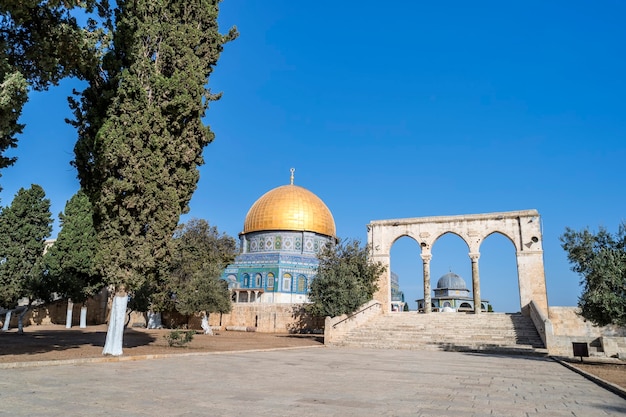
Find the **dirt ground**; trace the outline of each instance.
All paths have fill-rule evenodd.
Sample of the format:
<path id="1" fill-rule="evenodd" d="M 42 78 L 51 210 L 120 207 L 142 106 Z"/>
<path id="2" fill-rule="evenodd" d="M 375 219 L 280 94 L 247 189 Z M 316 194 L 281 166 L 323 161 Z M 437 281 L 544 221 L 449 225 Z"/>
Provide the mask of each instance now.
<path id="1" fill-rule="evenodd" d="M 67 329 L 61 325 L 29 326 L 24 329 L 24 334 L 18 334 L 16 329 L 12 329 L 7 332 L 0 332 L 0 363 L 42 361 L 87 358 L 101 358 L 106 335 L 106 325 L 92 326 L 82 330 L 77 327 Z M 125 330 L 123 352 L 125 356 L 134 356 L 158 354 L 172 354 L 196 352 L 233 351 L 243 350 L 280 348 L 306 346 L 322 346 L 323 339 L 322 335 L 299 335 L 228 331 L 217 331 L 213 337 L 198 333 L 186 347 L 170 347 L 165 337 L 172 331 L 168 329 L 151 330 L 140 328 L 129 328 Z M 571 364 L 604 380 L 626 389 L 626 362 L 614 362 L 595 361 L 591 358 L 585 358 L 583 364 L 578 360 L 571 360 Z"/>
<path id="2" fill-rule="evenodd" d="M 625 390 L 626 390 L 626 362 L 614 362 L 608 363 L 604 361 L 595 361 L 591 358 L 585 358 L 583 363 L 576 360 L 568 361 L 571 365 L 580 369 L 587 373 L 594 375 L 606 381 L 619 386 Z"/>
<path id="3" fill-rule="evenodd" d="M 89 326 L 85 329 L 75 327 L 68 329 L 61 325 L 51 325 L 47 326 L 25 326 L 23 334 L 18 334 L 16 329 L 12 329 L 7 332 L 0 332 L 0 363 L 42 361 L 102 357 L 102 352 L 106 337 L 107 325 Z M 199 352 L 229 351 L 307 346 L 319 346 L 323 344 L 323 335 L 305 335 L 271 334 L 251 332 L 219 331 L 213 336 L 197 333 L 185 347 L 170 347 L 165 337 L 172 331 L 168 329 L 157 329 L 129 328 L 125 330 L 123 341 L 123 356 L 133 356 L 159 354 L 171 354 Z"/>

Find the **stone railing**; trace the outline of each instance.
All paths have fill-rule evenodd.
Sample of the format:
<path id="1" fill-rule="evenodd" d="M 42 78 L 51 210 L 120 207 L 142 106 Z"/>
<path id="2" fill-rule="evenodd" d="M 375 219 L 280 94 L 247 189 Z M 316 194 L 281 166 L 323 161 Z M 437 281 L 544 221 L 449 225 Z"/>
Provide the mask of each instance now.
<path id="1" fill-rule="evenodd" d="M 334 317 L 326 317 L 324 329 L 324 344 L 329 345 L 339 340 L 342 335 L 368 321 L 373 317 L 382 314 L 382 305 L 379 301 L 373 300 L 360 307 L 355 313 Z"/>
<path id="2" fill-rule="evenodd" d="M 546 311 L 544 312 L 535 302 L 531 300 L 529 304 L 529 308 L 530 316 L 545 346 L 550 352 L 550 348 L 553 343 L 554 333 L 553 326 L 548 316 L 548 312 Z"/>

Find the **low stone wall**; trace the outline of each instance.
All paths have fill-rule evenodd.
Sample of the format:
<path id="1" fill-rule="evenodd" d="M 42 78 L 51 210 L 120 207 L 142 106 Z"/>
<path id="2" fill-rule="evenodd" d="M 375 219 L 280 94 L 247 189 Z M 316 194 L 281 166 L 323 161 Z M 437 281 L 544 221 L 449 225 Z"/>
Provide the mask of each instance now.
<path id="1" fill-rule="evenodd" d="M 268 333 L 323 333 L 324 319 L 311 317 L 304 309 L 304 304 L 233 303 L 231 312 L 226 314 L 212 313 L 209 317 L 209 324 L 216 330 L 224 330 L 228 327 Z M 60 300 L 30 310 L 24 318 L 24 325 L 66 324 L 67 300 Z M 97 296 L 87 301 L 87 325 L 102 324 L 107 322 L 111 306 L 108 292 L 104 291 Z M 163 312 L 162 317 L 162 322 L 165 327 L 174 328 L 184 327 L 192 329 L 201 329 L 201 314 L 188 317 L 175 312 Z M 130 315 L 129 326 L 147 327 L 147 313 L 134 311 Z M 79 325 L 81 304 L 75 303 L 73 307 L 72 325 Z M 17 314 L 13 314 L 11 319 L 10 328 L 17 328 Z M 5 315 L 1 315 L 0 320 L 0 328 L 4 323 Z"/>
<path id="2" fill-rule="evenodd" d="M 209 325 L 215 330 L 224 330 L 231 329 L 269 333 L 322 333 L 325 319 L 311 317 L 304 309 L 304 304 L 275 304 L 253 303 L 233 303 L 231 312 L 225 314 L 215 313 L 209 314 Z M 188 317 L 175 312 L 163 312 L 162 317 L 162 324 L 168 328 L 176 328 L 183 327 L 197 330 L 201 329 L 201 322 L 202 316 L 198 314 Z M 143 326 L 147 324 L 146 314 L 141 312 L 132 312 L 130 326 Z"/>
<path id="3" fill-rule="evenodd" d="M 552 334 L 549 338 L 548 350 L 551 355 L 573 357 L 573 350 L 572 343 L 575 342 L 587 343 L 589 347 L 589 354 L 595 356 L 616 356 L 626 354 L 626 351 L 621 352 L 622 339 L 626 336 L 626 328 L 611 325 L 602 327 L 594 325 L 590 322 L 581 317 L 578 313 L 579 309 L 575 307 L 549 307 L 549 318 L 552 328 Z"/>
<path id="4" fill-rule="evenodd" d="M 66 324 L 68 300 L 59 300 L 47 304 L 31 308 L 26 314 L 23 321 L 24 326 L 35 325 L 62 324 Z M 72 325 L 80 325 L 80 312 L 83 305 L 87 306 L 87 324 L 92 325 L 105 323 L 107 319 L 108 309 L 108 292 L 104 290 L 95 297 L 91 298 L 84 303 L 74 303 L 72 310 Z M 18 315 L 13 313 L 11 317 L 10 328 L 14 328 L 18 326 Z M 0 318 L 0 326 L 4 325 L 5 316 L 3 314 Z"/>
<path id="5" fill-rule="evenodd" d="M 307 333 L 314 332 L 319 333 L 323 330 L 324 323 L 323 319 L 311 317 L 304 309 L 304 305 L 300 304 L 270 304 L 254 303 L 248 304 L 238 303 L 234 303 L 231 312 L 226 314 L 213 313 L 209 317 L 209 324 L 215 329 L 226 329 L 227 327 L 252 328 L 256 331 L 266 333 Z M 201 317 L 197 316 L 190 324 L 194 328 L 200 328 L 200 323 Z"/>

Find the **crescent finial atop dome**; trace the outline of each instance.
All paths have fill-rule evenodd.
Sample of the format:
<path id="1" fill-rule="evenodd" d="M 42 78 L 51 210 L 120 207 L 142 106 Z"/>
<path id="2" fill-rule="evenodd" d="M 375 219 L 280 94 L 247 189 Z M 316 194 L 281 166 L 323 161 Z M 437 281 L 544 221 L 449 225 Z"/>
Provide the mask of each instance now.
<path id="1" fill-rule="evenodd" d="M 294 178 L 295 168 L 291 168 L 290 171 L 291 174 L 290 179 L 290 184 L 293 185 L 294 183 Z"/>

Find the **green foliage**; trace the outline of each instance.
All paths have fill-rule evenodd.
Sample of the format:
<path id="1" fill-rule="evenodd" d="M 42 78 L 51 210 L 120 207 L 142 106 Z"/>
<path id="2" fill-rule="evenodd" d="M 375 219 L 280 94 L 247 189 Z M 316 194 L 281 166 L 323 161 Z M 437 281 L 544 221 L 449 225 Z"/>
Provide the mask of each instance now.
<path id="1" fill-rule="evenodd" d="M 17 141 L 16 136 L 22 132 L 24 125 L 17 123 L 23 107 L 27 100 L 27 82 L 20 72 L 16 71 L 12 71 L 7 62 L 6 57 L 0 57 L 0 168 L 10 166 L 15 162 L 16 158 L 8 158 L 3 154 L 7 149 L 17 147 Z"/>
<path id="2" fill-rule="evenodd" d="M 199 177 L 197 167 L 203 163 L 202 153 L 205 146 L 213 140 L 213 133 L 201 122 L 210 101 L 219 98 L 207 88 L 208 78 L 217 62 L 224 43 L 237 37 L 234 28 L 225 37 L 218 32 L 218 1 L 194 0 L 182 2 L 169 2 L 162 0 L 122 0 L 117 2 L 111 48 L 101 61 L 100 72 L 91 74 L 88 87 L 78 99 L 72 100 L 75 118 L 72 123 L 79 131 L 74 160 L 82 187 L 89 196 L 94 208 L 94 225 L 98 235 L 99 251 L 95 261 L 108 283 L 125 287 L 132 292 L 139 288 L 149 288 L 150 284 L 166 274 L 172 236 L 181 214 L 185 213 Z"/>
<path id="3" fill-rule="evenodd" d="M 196 332 L 193 330 L 186 331 L 178 330 L 174 330 L 167 334 L 163 336 L 167 340 L 168 346 L 173 347 L 183 347 L 192 341 L 194 336 Z"/>
<path id="4" fill-rule="evenodd" d="M 20 189 L 15 196 L 10 206 L 3 209 L 0 216 L 0 306 L 11 308 L 17 305 L 18 300 L 24 297 L 29 297 L 31 301 L 35 299 L 47 299 L 51 293 L 42 280 L 43 265 L 42 261 L 46 238 L 50 236 L 52 228 L 52 219 L 50 211 L 50 201 L 45 198 L 44 190 L 38 185 L 33 185 L 28 189 Z"/>
<path id="5" fill-rule="evenodd" d="M 104 32 L 97 28 L 95 20 L 90 19 L 84 27 L 80 27 L 71 11 L 80 7 L 88 14 L 93 14 L 96 6 L 100 15 L 104 16 L 109 9 L 105 1 L 97 4 L 95 0 L 38 1 L 32 0 L 5 0 L 0 3 L 0 169 L 9 166 L 15 162 L 15 158 L 4 157 L 4 151 L 17 145 L 17 135 L 21 133 L 24 125 L 17 123 L 23 107 L 27 100 L 28 85 L 37 90 L 43 90 L 67 76 L 74 76 L 85 79 L 85 73 L 96 71 L 98 47 L 102 42 Z"/>
<path id="6" fill-rule="evenodd" d="M 229 264 L 233 262 L 236 254 L 236 240 L 226 234 L 220 234 L 215 226 L 211 227 L 208 222 L 204 220 L 193 219 L 178 228 L 174 236 L 173 252 L 170 274 L 167 287 L 170 293 L 175 295 L 175 308 L 182 314 L 189 315 L 204 311 L 209 313 L 216 312 L 225 313 L 231 310 L 230 296 L 226 281 L 221 279 L 222 270 Z"/>
<path id="7" fill-rule="evenodd" d="M 582 294 L 579 298 L 578 305 L 581 310 L 581 315 L 596 325 L 603 325 L 614 324 L 622 326 L 626 326 L 626 222 L 619 226 L 618 233 L 614 235 L 602 228 L 595 234 L 586 229 L 577 232 L 567 227 L 565 234 L 561 236 L 562 247 L 567 253 L 568 259 L 572 265 L 572 270 L 578 273 L 581 277 L 580 283 L 583 287 Z"/>
<path id="8" fill-rule="evenodd" d="M 408 303 L 405 303 L 403 309 L 404 312 L 406 312 L 410 311 Z"/>
<path id="9" fill-rule="evenodd" d="M 44 261 L 46 268 L 46 278 L 51 286 L 58 294 L 71 299 L 75 302 L 83 302 L 89 297 L 95 295 L 104 285 L 101 276 L 96 272 L 93 260 L 96 253 L 97 245 L 95 230 L 93 226 L 93 220 L 91 204 L 84 192 L 80 191 L 66 203 L 64 213 L 59 214 L 61 228 L 56 241 L 49 249 L 44 257 Z"/>
<path id="10" fill-rule="evenodd" d="M 374 293 L 378 290 L 377 281 L 379 277 L 387 268 L 379 262 L 371 262 L 368 258 L 370 251 L 368 247 L 361 247 L 360 241 L 353 240 L 346 242 L 341 241 L 336 245 L 328 245 L 322 249 L 318 255 L 319 263 L 316 277 L 312 283 L 309 297 L 312 303 L 308 307 L 310 312 L 315 316 L 328 316 L 333 317 L 354 312 L 362 305 L 373 298 Z"/>

